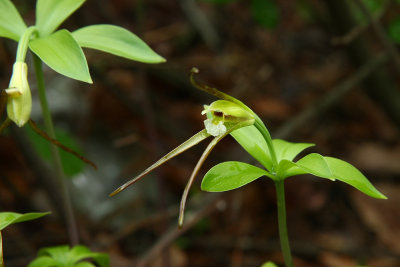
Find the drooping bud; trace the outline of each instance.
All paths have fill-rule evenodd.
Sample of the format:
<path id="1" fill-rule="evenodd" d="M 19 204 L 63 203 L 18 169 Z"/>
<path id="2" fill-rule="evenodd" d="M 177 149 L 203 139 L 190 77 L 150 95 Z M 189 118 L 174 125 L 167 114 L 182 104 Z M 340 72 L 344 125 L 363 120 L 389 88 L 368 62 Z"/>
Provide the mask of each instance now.
<path id="1" fill-rule="evenodd" d="M 238 104 L 227 100 L 217 100 L 208 106 L 204 104 L 204 109 L 201 114 L 207 114 L 207 118 L 204 122 L 205 127 L 207 131 L 210 135 L 217 136 L 224 134 L 227 130 L 227 126 L 229 128 L 241 122 L 242 127 L 254 124 L 255 118 L 254 114 L 253 114 L 242 107 Z"/>
<path id="2" fill-rule="evenodd" d="M 16 123 L 20 128 L 29 120 L 32 106 L 32 101 L 31 94 L 27 77 L 27 64 L 24 62 L 16 61 L 13 66 L 13 71 L 11 79 L 9 84 L 9 88 L 5 90 L 8 96 L 7 101 L 7 108 L 8 118 L 12 121 Z"/>

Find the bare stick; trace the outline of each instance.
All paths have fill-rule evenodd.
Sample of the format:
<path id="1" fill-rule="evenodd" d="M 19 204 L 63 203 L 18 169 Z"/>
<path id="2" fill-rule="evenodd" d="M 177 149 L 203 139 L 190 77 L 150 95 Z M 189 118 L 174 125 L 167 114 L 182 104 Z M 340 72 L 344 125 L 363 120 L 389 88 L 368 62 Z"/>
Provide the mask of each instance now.
<path id="1" fill-rule="evenodd" d="M 52 138 L 39 128 L 35 122 L 31 119 L 29 120 L 29 124 L 34 131 L 39 135 L 50 142 L 67 152 L 75 156 L 84 162 L 90 165 L 94 168 L 97 169 L 97 166 L 93 162 L 81 155 L 80 154 L 64 145 L 57 140 Z"/>

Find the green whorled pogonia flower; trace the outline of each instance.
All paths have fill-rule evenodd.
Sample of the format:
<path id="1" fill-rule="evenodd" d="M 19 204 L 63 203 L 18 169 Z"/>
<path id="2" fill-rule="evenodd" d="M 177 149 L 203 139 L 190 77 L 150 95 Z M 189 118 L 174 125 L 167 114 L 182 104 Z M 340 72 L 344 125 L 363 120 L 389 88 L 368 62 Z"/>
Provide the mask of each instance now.
<path id="1" fill-rule="evenodd" d="M 207 119 L 204 121 L 205 129 L 190 138 L 156 162 L 137 176 L 124 184 L 111 193 L 110 196 L 114 196 L 128 187 L 138 181 L 153 170 L 172 158 L 176 156 L 209 137 L 214 135 L 214 138 L 206 148 L 193 170 L 183 194 L 180 207 L 179 226 L 182 226 L 183 222 L 183 214 L 189 190 L 197 174 L 205 160 L 218 142 L 231 132 L 240 128 L 254 124 L 255 118 L 253 114 L 236 103 L 228 100 L 217 100 L 209 105 L 205 105 L 202 114 L 207 114 Z"/>
<path id="2" fill-rule="evenodd" d="M 206 129 L 209 134 L 213 136 L 218 136 L 224 134 L 229 126 L 232 126 L 236 124 L 245 122 L 246 126 L 254 123 L 255 119 L 254 114 L 249 112 L 239 105 L 233 102 L 226 100 L 218 100 L 209 105 L 204 105 L 204 109 L 202 112 L 203 115 L 206 114 L 208 119 L 205 120 L 204 123 Z"/>
<path id="3" fill-rule="evenodd" d="M 20 128 L 29 120 L 32 106 L 32 101 L 30 89 L 29 84 L 27 78 L 27 64 L 24 62 L 16 61 L 13 66 L 13 71 L 11 79 L 9 84 L 9 88 L 5 90 L 8 97 L 7 100 L 7 108 L 8 118 L 12 121 L 16 123 Z"/>

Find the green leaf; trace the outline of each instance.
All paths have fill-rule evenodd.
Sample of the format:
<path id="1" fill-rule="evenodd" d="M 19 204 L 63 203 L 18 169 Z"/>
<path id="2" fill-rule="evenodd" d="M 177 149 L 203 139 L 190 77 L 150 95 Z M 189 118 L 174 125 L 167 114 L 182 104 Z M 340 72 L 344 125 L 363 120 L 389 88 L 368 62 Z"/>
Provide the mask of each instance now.
<path id="1" fill-rule="evenodd" d="M 24 127 L 27 135 L 35 149 L 42 158 L 48 162 L 52 162 L 51 143 L 47 140 L 40 136 L 29 127 Z M 66 175 L 71 177 L 80 173 L 84 170 L 85 166 L 84 162 L 75 156 L 63 150 L 59 150 L 60 154 L 61 160 L 63 164 L 63 170 Z M 78 144 L 75 138 L 71 134 L 60 129 L 58 128 L 55 129 L 57 140 L 64 145 L 82 155 L 82 149 Z"/>
<path id="2" fill-rule="evenodd" d="M 311 153 L 302 158 L 296 162 L 296 166 L 297 166 L 302 169 L 308 173 L 312 174 L 319 177 L 326 178 L 331 180 L 335 180 L 331 169 L 326 160 L 322 155 L 315 153 Z"/>
<path id="3" fill-rule="evenodd" d="M 146 63 L 158 63 L 165 62 L 165 59 L 160 56 L 152 50 L 149 46 L 133 33 L 121 27 L 113 25 L 92 25 L 80 29 L 72 33 L 74 38 L 75 38 L 81 47 L 83 47 L 95 49 L 109 53 L 129 59 Z"/>
<path id="4" fill-rule="evenodd" d="M 66 264 L 67 262 L 69 250 L 69 246 L 67 245 L 60 245 L 62 246 L 57 246 L 44 248 L 40 249 L 38 253 L 38 256 L 43 256 L 47 257 L 48 256 L 54 259 L 58 262 Z"/>
<path id="5" fill-rule="evenodd" d="M 378 191 L 369 181 L 359 170 L 349 163 L 339 159 L 331 157 L 324 157 L 329 166 L 332 172 L 334 178 L 350 185 L 369 196 L 376 198 L 383 199 L 388 198 Z"/>
<path id="6" fill-rule="evenodd" d="M 51 266 L 61 266 L 59 267 L 70 266 L 92 267 L 96 266 L 88 262 L 79 262 L 82 260 L 87 259 L 91 259 L 95 262 L 101 267 L 109 267 L 109 256 L 103 253 L 91 252 L 90 249 L 82 245 L 78 245 L 70 249 L 68 245 L 63 245 L 61 246 L 57 246 L 44 248 L 39 251 L 38 257 L 28 265 L 28 267 Z M 43 265 L 48 262 L 51 265 Z"/>
<path id="7" fill-rule="evenodd" d="M 262 26 L 266 28 L 271 29 L 275 28 L 278 24 L 279 20 L 279 10 L 274 0 L 252 0 L 251 5 L 251 9 L 254 20 Z"/>
<path id="8" fill-rule="evenodd" d="M 314 146 L 314 144 L 306 143 L 294 143 L 279 139 L 275 139 L 272 141 L 276 153 L 277 159 L 278 163 L 279 162 L 284 159 L 291 161 L 301 152 L 307 148 Z"/>
<path id="9" fill-rule="evenodd" d="M 247 184 L 257 179 L 262 176 L 269 176 L 268 172 L 262 169 L 252 165 L 246 163 L 234 161 L 228 161 L 219 164 L 211 168 L 205 175 L 202 181 L 201 185 L 201 189 L 205 191 L 212 192 L 221 192 L 230 190 L 235 189 L 242 186 Z"/>
<path id="10" fill-rule="evenodd" d="M 84 0 L 37 0 L 36 9 L 36 25 L 38 28 L 41 37 L 49 36 L 54 30 L 58 28 L 61 23 L 66 19 L 86 1 Z"/>
<path id="11" fill-rule="evenodd" d="M 40 256 L 29 263 L 27 267 L 63 267 L 66 265 L 63 265 L 54 259 L 49 256 Z"/>
<path id="12" fill-rule="evenodd" d="M 272 168 L 272 162 L 269 153 L 268 146 L 265 140 L 261 134 L 255 126 L 251 125 L 252 126 L 246 126 L 232 132 L 231 135 L 248 153 L 263 165 L 266 169 L 271 170 Z"/>
<path id="13" fill-rule="evenodd" d="M 260 267 L 278 267 L 276 264 L 270 261 L 269 261 L 265 263 Z"/>
<path id="14" fill-rule="evenodd" d="M 68 262 L 72 264 L 72 263 L 76 263 L 75 264 L 84 259 L 88 259 L 89 258 L 94 260 L 101 267 L 105 267 L 109 266 L 109 257 L 107 254 L 103 253 L 92 252 L 88 247 L 82 245 L 78 245 L 78 246 L 73 247 L 69 253 L 69 258 Z M 88 266 L 90 265 L 85 264 Z M 79 263 L 82 264 L 84 263 Z"/>
<path id="15" fill-rule="evenodd" d="M 309 172 L 304 170 L 304 169 L 298 167 L 294 162 L 287 160 L 284 159 L 279 162 L 277 170 L 277 177 L 281 178 L 279 179 L 284 179 L 289 177 L 304 174 L 309 173 Z"/>
<path id="16" fill-rule="evenodd" d="M 12 224 L 18 223 L 22 222 L 36 219 L 44 216 L 50 214 L 50 212 L 46 212 L 36 213 L 38 212 L 31 213 L 27 213 L 23 214 L 12 212 L 0 212 L 0 231 Z"/>
<path id="17" fill-rule="evenodd" d="M 72 266 L 75 267 L 97 267 L 93 264 L 88 262 L 82 262 L 78 263 Z"/>
<path id="18" fill-rule="evenodd" d="M 12 39 L 18 42 L 20 37 L 27 28 L 17 9 L 15 7 L 11 1 L 7 0 L 0 0 L 0 37 L 4 37 Z"/>
<path id="19" fill-rule="evenodd" d="M 43 38 L 38 38 L 31 41 L 29 45 L 31 50 L 45 62 L 48 66 L 61 74 L 74 79 L 89 83 L 92 83 L 87 64 L 86 59 L 81 48 L 72 36 L 70 32 L 66 30 L 59 30 L 51 35 Z"/>
<path id="20" fill-rule="evenodd" d="M 342 160 L 331 157 L 325 157 L 319 154 L 314 153 L 307 155 L 295 163 L 284 159 L 278 166 L 278 176 L 282 179 L 292 176 L 307 173 L 312 174 L 318 177 L 325 178 L 335 181 L 338 180 L 348 184 L 354 187 L 367 195 L 375 198 L 386 199 L 386 196 L 379 192 L 359 170 L 352 165 Z"/>
<path id="21" fill-rule="evenodd" d="M 395 42 L 395 43 L 400 44 L 400 17 L 397 18 L 389 23 L 388 30 L 390 38 Z"/>
<path id="22" fill-rule="evenodd" d="M 108 267 L 110 264 L 110 258 L 108 254 L 102 253 L 93 253 L 91 257 L 97 263 L 99 267 Z"/>

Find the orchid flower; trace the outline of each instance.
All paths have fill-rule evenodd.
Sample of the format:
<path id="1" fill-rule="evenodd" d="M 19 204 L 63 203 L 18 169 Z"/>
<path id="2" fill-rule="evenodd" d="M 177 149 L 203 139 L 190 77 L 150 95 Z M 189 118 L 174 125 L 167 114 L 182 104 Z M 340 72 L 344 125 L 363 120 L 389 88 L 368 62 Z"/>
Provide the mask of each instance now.
<path id="1" fill-rule="evenodd" d="M 191 72 L 191 83 L 200 89 L 223 99 L 215 101 L 209 105 L 205 105 L 202 114 L 208 116 L 204 121 L 205 128 L 184 142 L 146 169 L 141 173 L 118 188 L 109 195 L 114 196 L 141 179 L 153 170 L 169 160 L 185 151 L 211 136 L 213 136 L 212 140 L 204 151 L 202 155 L 194 168 L 183 193 L 180 205 L 179 219 L 178 223 L 180 227 L 183 225 L 184 213 L 187 197 L 190 189 L 201 167 L 215 146 L 220 141 L 226 136 L 234 131 L 243 127 L 253 125 L 256 120 L 256 114 L 238 100 L 214 88 L 198 84 L 192 76 L 199 71 L 194 67 Z"/>

